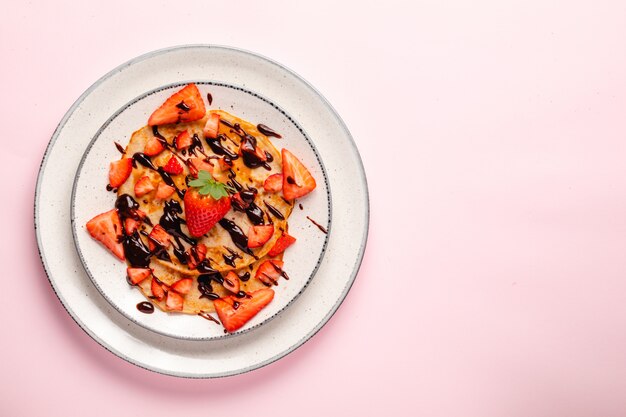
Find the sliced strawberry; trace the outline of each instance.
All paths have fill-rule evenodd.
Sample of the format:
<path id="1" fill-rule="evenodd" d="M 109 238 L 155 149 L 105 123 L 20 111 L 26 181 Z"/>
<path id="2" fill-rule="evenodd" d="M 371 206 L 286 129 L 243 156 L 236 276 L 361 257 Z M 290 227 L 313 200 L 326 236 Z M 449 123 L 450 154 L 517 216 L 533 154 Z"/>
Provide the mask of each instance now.
<path id="1" fill-rule="evenodd" d="M 171 285 L 170 289 L 177 292 L 177 293 L 185 295 L 186 294 L 191 290 L 193 282 L 193 279 L 189 278 L 184 278 L 177 281 L 173 284 Z"/>
<path id="2" fill-rule="evenodd" d="M 142 176 L 135 184 L 134 189 L 135 196 L 139 198 L 147 194 L 155 189 L 155 188 L 151 181 L 150 177 L 146 176 Z"/>
<path id="3" fill-rule="evenodd" d="M 162 301 L 165 297 L 165 290 L 156 278 L 153 278 L 151 284 L 151 291 L 153 295 L 153 297 L 160 301 Z"/>
<path id="4" fill-rule="evenodd" d="M 166 304 L 166 308 L 169 310 L 176 311 L 182 311 L 183 309 L 184 300 L 182 296 L 176 292 L 174 291 L 168 291 L 167 294 Z"/>
<path id="5" fill-rule="evenodd" d="M 216 138 L 218 134 L 220 118 L 220 115 L 216 113 L 210 113 L 204 128 L 203 133 L 206 138 Z"/>
<path id="6" fill-rule="evenodd" d="M 151 270 L 148 268 L 138 268 L 129 267 L 127 270 L 127 275 L 130 280 L 135 286 L 147 278 L 151 275 Z"/>
<path id="7" fill-rule="evenodd" d="M 153 136 L 148 139 L 144 148 L 144 154 L 148 155 L 149 156 L 155 156 L 162 152 L 165 148 L 161 141 L 157 137 Z"/>
<path id="8" fill-rule="evenodd" d="M 265 260 L 259 267 L 256 272 L 255 277 L 267 286 L 278 285 L 278 279 L 282 276 L 284 276 L 284 273 L 282 269 L 284 262 L 279 260 Z"/>
<path id="9" fill-rule="evenodd" d="M 237 192 L 231 196 L 231 203 L 232 205 L 236 210 L 243 211 L 249 207 L 250 203 L 244 201 L 239 192 Z"/>
<path id="10" fill-rule="evenodd" d="M 157 244 L 167 249 L 171 243 L 171 237 L 160 224 L 156 224 L 153 228 L 149 235 L 148 242 L 150 251 L 152 251 L 156 248 Z"/>
<path id="11" fill-rule="evenodd" d="M 218 299 L 214 301 L 214 305 L 220 319 L 225 329 L 229 332 L 234 332 L 240 328 L 262 310 L 267 305 L 271 302 L 274 296 L 274 291 L 271 289 L 261 289 L 249 294 L 250 298 L 245 297 L 240 299 L 232 296 Z"/>
<path id="12" fill-rule="evenodd" d="M 225 286 L 223 287 L 234 294 L 235 294 L 239 293 L 240 289 L 240 281 L 238 276 L 235 272 L 231 271 L 230 270 L 224 279 L 223 286 Z"/>
<path id="13" fill-rule="evenodd" d="M 227 171 L 231 169 L 233 165 L 232 160 L 223 157 L 219 159 L 218 160 L 219 167 L 221 171 Z"/>
<path id="14" fill-rule="evenodd" d="M 141 223 L 141 221 L 137 220 L 134 219 L 129 217 L 124 220 L 124 228 L 127 236 L 128 235 L 132 235 L 139 227 Z"/>
<path id="15" fill-rule="evenodd" d="M 132 164 L 133 160 L 130 158 L 124 158 L 110 163 L 109 179 L 109 183 L 112 187 L 116 188 L 124 184 L 130 175 L 132 171 Z"/>
<path id="16" fill-rule="evenodd" d="M 146 213 L 138 209 L 132 210 L 133 217 L 127 217 L 124 221 L 124 228 L 127 235 L 132 235 L 140 226 L 143 220 L 147 217 Z"/>
<path id="17" fill-rule="evenodd" d="M 280 236 L 272 248 L 268 253 L 269 256 L 273 257 L 283 253 L 286 248 L 295 243 L 296 240 L 297 239 L 285 233 Z"/>
<path id="18" fill-rule="evenodd" d="M 274 193 L 282 190 L 283 176 L 282 174 L 273 174 L 268 176 L 264 182 L 263 186 L 265 191 Z"/>
<path id="19" fill-rule="evenodd" d="M 299 198 L 309 193 L 316 188 L 316 181 L 304 165 L 290 152 L 286 149 L 282 149 L 283 171 L 283 183 L 282 187 L 284 197 L 288 200 Z"/>
<path id="20" fill-rule="evenodd" d="M 122 224 L 117 210 L 114 209 L 97 216 L 88 221 L 86 225 L 86 229 L 93 238 L 99 241 L 111 251 L 117 257 L 121 260 L 125 260 L 124 249 L 120 239 L 122 235 Z"/>
<path id="21" fill-rule="evenodd" d="M 183 172 L 183 168 L 176 156 L 172 156 L 163 168 L 164 171 L 170 174 L 177 175 L 182 173 Z"/>
<path id="22" fill-rule="evenodd" d="M 162 200 L 166 199 L 171 196 L 174 192 L 175 188 L 166 184 L 166 183 L 162 181 L 160 182 L 159 182 L 155 196 L 156 199 L 160 199 Z"/>
<path id="23" fill-rule="evenodd" d="M 263 246 L 272 236 L 274 233 L 274 225 L 261 225 L 257 226 L 251 226 L 248 233 L 248 248 L 255 248 Z"/>
<path id="24" fill-rule="evenodd" d="M 213 174 L 214 167 L 210 163 L 206 161 L 202 158 L 197 157 L 193 157 L 188 160 L 190 163 L 189 168 L 192 176 L 197 178 L 199 171 L 203 170 Z"/>
<path id="25" fill-rule="evenodd" d="M 186 252 L 188 262 L 187 266 L 191 269 L 195 269 L 199 263 L 200 263 L 206 258 L 207 248 L 204 244 L 201 243 L 197 245 L 189 248 Z"/>
<path id="26" fill-rule="evenodd" d="M 192 145 L 193 141 L 191 136 L 188 130 L 184 130 L 186 131 L 181 132 L 175 139 L 176 148 L 179 150 L 186 148 Z"/>
<path id="27" fill-rule="evenodd" d="M 206 111 L 205 106 L 199 91 L 195 84 L 191 83 L 179 91 L 175 93 L 164 102 L 149 118 L 148 125 L 151 126 L 175 123 L 184 122 L 189 122 L 201 119 L 205 116 Z"/>

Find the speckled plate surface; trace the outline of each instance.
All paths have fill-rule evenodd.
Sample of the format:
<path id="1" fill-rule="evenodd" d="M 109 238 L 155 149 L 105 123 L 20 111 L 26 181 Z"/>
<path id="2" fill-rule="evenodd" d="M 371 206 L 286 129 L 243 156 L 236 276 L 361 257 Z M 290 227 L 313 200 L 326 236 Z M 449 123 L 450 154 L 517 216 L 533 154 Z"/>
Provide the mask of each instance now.
<path id="1" fill-rule="evenodd" d="M 299 76 L 277 63 L 255 54 L 235 49 L 208 45 L 192 45 L 151 52 L 123 64 L 100 79 L 81 96 L 62 119 L 51 140 L 41 165 L 35 197 L 35 223 L 41 258 L 53 288 L 70 315 L 93 339 L 118 356 L 141 367 L 162 373 L 184 377 L 206 378 L 232 375 L 252 370 L 277 360 L 303 344 L 324 325 L 341 304 L 355 279 L 363 254 L 367 237 L 369 211 L 366 179 L 358 152 L 346 127 L 333 109 L 317 91 Z M 260 327 L 233 337 L 199 341 L 168 337 L 140 325 L 115 309 L 100 293 L 84 269 L 72 238 L 71 215 L 71 198 L 74 179 L 82 158 L 99 129 L 120 109 L 145 93 L 168 85 L 197 80 L 206 80 L 240 87 L 266 98 L 292 117 L 311 139 L 326 170 L 332 208 L 328 221 L 333 224 L 324 255 L 314 276 L 306 290 L 285 309 Z"/>
<path id="2" fill-rule="evenodd" d="M 131 321 L 164 335 L 183 339 L 208 340 L 233 336 L 257 328 L 281 312 L 302 293 L 322 261 L 327 241 L 333 230 L 330 223 L 332 206 L 328 181 L 322 162 L 314 147 L 313 141 L 291 116 L 268 99 L 245 88 L 219 82 L 193 80 L 204 97 L 210 92 L 212 99 L 211 109 L 225 110 L 255 124 L 262 123 L 270 126 L 281 134 L 282 138 L 271 140 L 277 149 L 286 148 L 296 154 L 317 180 L 317 187 L 313 192 L 296 202 L 296 207 L 289 218 L 289 233 L 297 238 L 297 242 L 286 251 L 283 260 L 290 280 L 279 279 L 279 285 L 273 287 L 275 294 L 273 301 L 236 333 L 224 333 L 222 326 L 193 315 L 163 312 L 158 309 L 152 314 L 143 314 L 135 306 L 146 299 L 138 289 L 129 286 L 125 279 L 127 264 L 118 260 L 98 242 L 91 238 L 85 227 L 86 223 L 97 214 L 113 208 L 117 196 L 107 190 L 109 162 L 119 159 L 120 155 L 114 144 L 116 141 L 126 146 L 133 131 L 144 126 L 151 112 L 187 82 L 177 83 L 146 92 L 115 112 L 96 134 L 88 146 L 76 173 L 71 204 L 71 219 L 75 243 L 81 260 L 88 275 L 107 300 Z M 308 219 L 313 219 L 330 233 L 325 234 Z"/>

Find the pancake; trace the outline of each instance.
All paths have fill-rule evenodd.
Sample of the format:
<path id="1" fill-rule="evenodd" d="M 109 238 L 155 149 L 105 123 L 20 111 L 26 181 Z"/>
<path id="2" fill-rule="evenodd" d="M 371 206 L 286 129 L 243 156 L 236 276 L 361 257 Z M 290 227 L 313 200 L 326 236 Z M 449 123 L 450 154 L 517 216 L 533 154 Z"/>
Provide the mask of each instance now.
<path id="1" fill-rule="evenodd" d="M 253 291 L 264 286 L 254 275 L 261 262 L 270 258 L 266 256 L 283 233 L 288 231 L 287 220 L 293 209 L 293 201 L 285 200 L 280 193 L 266 192 L 262 184 L 269 175 L 281 172 L 281 154 L 273 145 L 269 138 L 260 132 L 253 124 L 224 111 L 211 110 L 202 119 L 191 122 L 152 127 L 146 126 L 134 132 L 125 150 L 126 155 L 140 161 L 148 142 L 156 138 L 167 144 L 162 152 L 150 158 L 151 163 L 157 170 L 136 162 L 129 179 L 117 189 L 118 196 L 134 196 L 135 185 L 142 177 L 148 177 L 155 188 L 163 179 L 157 168 L 165 166 L 172 157 L 178 158 L 183 168 L 183 173 L 170 176 L 177 189 L 186 190 L 188 181 L 198 166 L 209 169 L 215 180 L 230 185 L 234 191 L 244 192 L 252 190 L 255 195 L 252 209 L 239 210 L 233 205 L 224 218 L 232 222 L 247 236 L 252 226 L 262 224 L 274 224 L 274 235 L 261 247 L 252 249 L 239 247 L 227 229 L 220 224 L 198 239 L 192 239 L 185 223 L 185 212 L 179 213 L 181 235 L 175 243 L 167 248 L 167 256 L 152 257 L 149 265 L 155 276 L 167 286 L 183 278 L 194 278 L 192 289 L 185 297 L 183 313 L 196 314 L 201 311 L 214 311 L 213 302 L 199 293 L 197 277 L 202 273 L 186 264 L 174 251 L 185 252 L 192 246 L 191 239 L 207 247 L 206 257 L 212 270 L 223 274 L 234 270 L 240 275 L 250 271 L 252 279 L 241 283 L 242 291 Z M 161 224 L 168 204 L 175 200 L 182 208 L 184 204 L 180 195 L 175 192 L 166 200 L 156 199 L 156 190 L 135 199 L 139 210 L 146 214 L 149 220 L 143 223 Z M 239 154 L 239 146 L 242 134 L 248 134 L 256 139 L 257 147 L 267 154 L 265 166 L 250 168 Z M 203 129 L 213 112 L 220 116 L 218 145 L 211 146 L 204 137 Z M 186 130 L 197 145 L 181 151 L 177 150 L 174 141 L 177 136 Z M 229 292 L 216 282 L 212 282 L 213 293 L 223 297 Z M 149 279 L 138 285 L 146 297 L 152 297 Z M 147 247 L 151 240 L 146 236 L 151 228 L 144 224 L 141 238 Z M 165 310 L 165 302 L 151 299 L 153 303 Z M 232 168 L 226 169 L 224 159 L 232 163 Z M 282 259 L 282 255 L 271 259 Z"/>

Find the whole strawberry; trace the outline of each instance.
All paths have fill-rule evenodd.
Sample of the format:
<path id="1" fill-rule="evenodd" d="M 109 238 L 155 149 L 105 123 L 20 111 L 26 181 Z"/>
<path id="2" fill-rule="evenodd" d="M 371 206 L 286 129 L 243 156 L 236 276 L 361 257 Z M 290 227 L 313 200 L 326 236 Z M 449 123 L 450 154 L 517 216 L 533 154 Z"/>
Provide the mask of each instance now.
<path id="1" fill-rule="evenodd" d="M 212 229 L 218 221 L 222 219 L 231 208 L 231 200 L 227 191 L 229 187 L 224 184 L 214 180 L 210 173 L 201 169 L 198 173 L 198 178 L 189 182 L 189 187 L 184 196 L 184 208 L 187 226 L 190 234 L 194 237 L 198 237 L 203 235 Z"/>

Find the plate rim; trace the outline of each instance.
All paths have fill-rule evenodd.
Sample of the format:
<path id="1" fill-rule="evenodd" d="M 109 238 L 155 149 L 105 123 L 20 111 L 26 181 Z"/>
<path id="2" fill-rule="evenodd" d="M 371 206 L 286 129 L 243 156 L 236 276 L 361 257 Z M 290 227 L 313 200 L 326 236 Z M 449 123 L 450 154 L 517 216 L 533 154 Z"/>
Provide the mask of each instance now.
<path id="1" fill-rule="evenodd" d="M 107 351 L 135 366 L 156 373 L 179 378 L 196 379 L 211 379 L 239 375 L 264 367 L 288 355 L 307 342 L 323 328 L 337 311 L 349 293 L 355 281 L 362 264 L 369 236 L 370 212 L 370 204 L 368 182 L 362 159 L 352 135 L 341 117 L 325 96 L 303 77 L 288 67 L 261 54 L 240 48 L 225 45 L 205 44 L 182 44 L 163 48 L 147 52 L 126 61 L 109 71 L 99 78 L 78 97 L 66 112 L 55 129 L 45 149 L 38 172 L 34 196 L 34 228 L 38 252 L 46 276 L 55 294 L 70 317 L 87 335 Z M 57 140 L 60 133 L 73 113 L 89 94 L 105 81 L 125 68 L 149 58 L 174 51 L 194 48 L 199 49 L 216 49 L 248 55 L 260 59 L 273 66 L 285 71 L 299 81 L 319 98 L 324 106 L 328 108 L 349 140 L 349 145 L 353 149 L 357 165 L 360 169 L 360 179 L 363 185 L 364 201 L 364 232 L 350 277 L 336 302 L 316 325 L 296 343 L 279 353 L 254 365 L 231 371 L 212 374 L 199 374 L 175 373 L 154 367 L 149 367 L 130 358 L 105 343 L 100 337 L 96 335 L 75 315 L 58 291 L 56 286 L 51 277 L 50 269 L 42 249 L 42 240 L 39 228 L 40 218 L 38 208 L 38 203 L 43 173 L 47 165 L 50 152 Z"/>
<path id="2" fill-rule="evenodd" d="M 187 80 L 167 84 L 153 88 L 133 98 L 118 109 L 100 126 L 87 145 L 79 163 L 73 180 L 70 201 L 70 222 L 74 246 L 84 269 L 93 284 L 108 303 L 130 321 L 146 329 L 167 337 L 188 341 L 195 341 L 204 342 L 227 339 L 241 335 L 254 330 L 269 322 L 281 314 L 301 296 L 315 276 L 324 259 L 332 229 L 332 193 L 326 168 L 315 144 L 308 134 L 295 118 L 281 107 L 265 96 L 246 87 L 234 84 L 211 80 Z M 126 110 L 150 95 L 166 90 L 179 87 L 190 83 L 212 85 L 240 90 L 257 98 L 270 105 L 288 119 L 301 133 L 312 150 L 321 168 L 324 181 L 326 188 L 328 219 L 327 229 L 321 251 L 317 258 L 315 266 L 309 274 L 304 284 L 292 298 L 281 308 L 269 317 L 251 327 L 230 333 L 222 333 L 217 336 L 196 337 L 182 336 L 161 331 L 147 325 L 128 314 L 106 294 L 97 281 L 88 266 L 78 241 L 79 226 L 76 222 L 76 193 L 80 175 L 85 162 L 94 145 L 106 128 L 120 115 Z"/>

